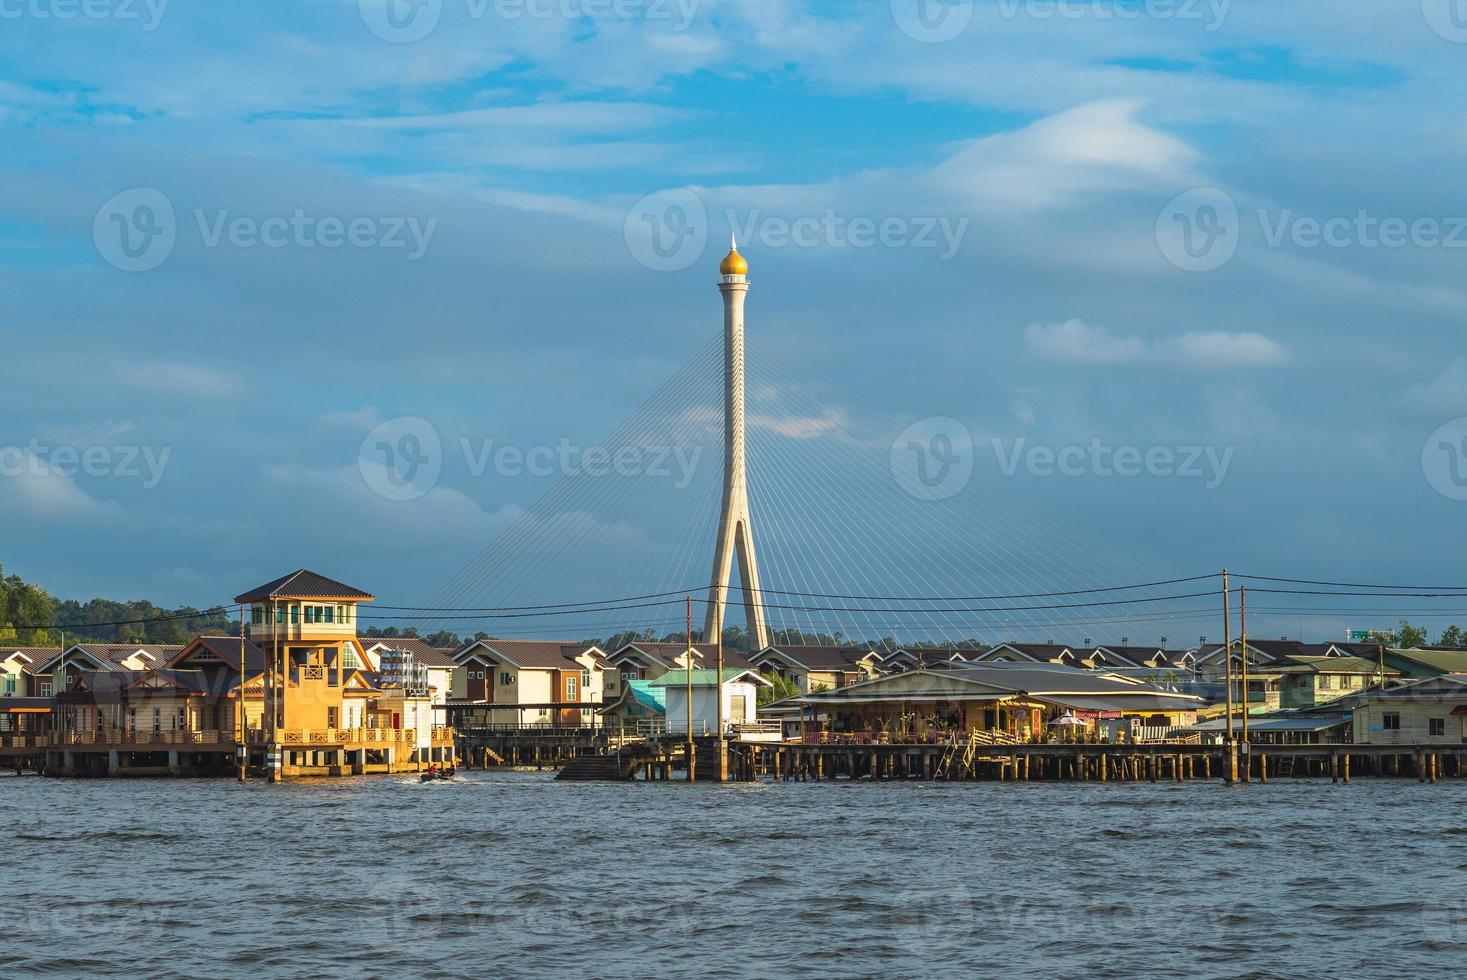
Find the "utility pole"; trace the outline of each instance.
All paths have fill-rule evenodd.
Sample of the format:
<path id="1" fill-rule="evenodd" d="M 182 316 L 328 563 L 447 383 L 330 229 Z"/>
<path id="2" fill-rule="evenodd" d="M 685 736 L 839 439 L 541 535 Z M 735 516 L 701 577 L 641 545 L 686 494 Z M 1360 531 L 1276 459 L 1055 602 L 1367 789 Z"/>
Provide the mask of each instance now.
<path id="1" fill-rule="evenodd" d="M 695 782 L 695 748 L 693 732 L 693 665 L 694 651 L 691 632 L 692 622 L 692 598 L 688 597 L 686 603 L 687 616 L 686 637 L 687 716 L 686 745 L 687 779 L 689 783 Z"/>
<path id="2" fill-rule="evenodd" d="M 239 764 L 239 782 L 244 783 L 246 779 L 246 771 L 248 759 L 247 722 L 245 703 L 246 665 L 246 645 L 245 604 L 241 603 L 239 607 L 240 665 L 240 678 L 237 701 L 239 716 L 239 735 L 238 742 Z"/>
<path id="3" fill-rule="evenodd" d="M 1230 785 L 1236 782 L 1238 777 L 1238 761 L 1236 744 L 1234 738 L 1233 701 L 1233 675 L 1231 651 L 1231 621 L 1229 576 L 1228 569 L 1223 569 L 1223 580 L 1224 645 L 1226 689 L 1226 729 L 1225 742 L 1227 759 L 1225 763 L 1225 781 Z"/>
<path id="4" fill-rule="evenodd" d="M 728 761 L 727 742 L 725 738 L 725 724 L 722 679 L 724 668 L 722 633 L 721 628 L 715 642 L 715 665 L 717 681 L 717 782 L 723 783 L 728 781 Z M 720 609 L 717 619 L 722 624 L 722 614 Z"/>
<path id="5" fill-rule="evenodd" d="M 1251 777 L 1251 744 L 1248 731 L 1249 713 L 1248 669 L 1246 614 L 1246 586 L 1240 585 L 1240 643 L 1242 659 L 1241 664 L 1241 696 L 1242 706 L 1241 733 L 1244 758 L 1243 779 L 1248 782 Z"/>

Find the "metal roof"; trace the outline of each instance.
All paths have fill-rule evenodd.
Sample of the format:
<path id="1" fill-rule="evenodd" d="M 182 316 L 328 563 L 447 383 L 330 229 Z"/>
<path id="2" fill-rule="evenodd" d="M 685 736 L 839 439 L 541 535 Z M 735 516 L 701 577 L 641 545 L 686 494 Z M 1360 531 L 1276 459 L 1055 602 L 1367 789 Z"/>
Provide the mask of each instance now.
<path id="1" fill-rule="evenodd" d="M 691 672 L 691 684 L 695 687 L 714 687 L 717 681 L 718 673 L 715 669 L 695 669 L 690 672 L 685 669 L 674 669 L 647 683 L 652 686 L 663 688 L 688 686 L 689 680 L 688 676 Z M 753 678 L 755 683 L 770 686 L 769 682 L 752 671 L 737 668 L 723 670 L 722 683 L 731 683 L 745 677 Z"/>
<path id="2" fill-rule="evenodd" d="M 1309 732 L 1323 731 L 1351 722 L 1351 715 L 1337 715 L 1333 716 L 1302 716 L 1282 718 L 1250 718 L 1248 722 L 1248 732 L 1284 732 L 1288 731 Z M 1228 729 L 1226 717 L 1186 726 L 1185 731 L 1203 733 L 1224 732 Z M 1241 719 L 1234 719 L 1234 730 L 1241 730 Z"/>

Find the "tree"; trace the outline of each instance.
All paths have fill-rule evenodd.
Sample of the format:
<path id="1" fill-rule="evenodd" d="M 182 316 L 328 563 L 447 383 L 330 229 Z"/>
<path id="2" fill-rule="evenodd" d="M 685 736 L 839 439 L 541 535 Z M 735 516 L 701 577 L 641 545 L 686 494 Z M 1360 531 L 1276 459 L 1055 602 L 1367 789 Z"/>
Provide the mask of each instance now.
<path id="1" fill-rule="evenodd" d="M 1399 629 L 1391 635 L 1391 645 L 1398 648 L 1405 649 L 1419 648 L 1427 643 L 1427 631 L 1423 628 L 1413 627 L 1404 619 L 1399 622 Z"/>
<path id="2" fill-rule="evenodd" d="M 1457 625 L 1451 625 L 1443 630 L 1438 640 L 1438 645 L 1455 649 L 1462 649 L 1467 646 L 1467 635 Z"/>
<path id="3" fill-rule="evenodd" d="M 799 694 L 796 684 L 789 678 L 776 675 L 764 675 L 771 683 L 771 687 L 760 687 L 757 692 L 756 699 L 757 706 L 761 706 Z"/>
<path id="4" fill-rule="evenodd" d="M 55 624 L 56 601 L 42 588 L 27 583 L 16 574 L 6 578 L 0 567 L 0 627 L 14 637 L 16 646 L 50 646 L 61 642 L 49 628 Z"/>

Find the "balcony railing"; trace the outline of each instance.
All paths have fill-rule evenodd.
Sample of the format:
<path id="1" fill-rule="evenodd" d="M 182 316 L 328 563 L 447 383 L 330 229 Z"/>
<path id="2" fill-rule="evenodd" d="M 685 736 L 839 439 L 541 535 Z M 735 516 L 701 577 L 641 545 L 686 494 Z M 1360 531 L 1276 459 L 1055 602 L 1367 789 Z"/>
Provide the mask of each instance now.
<path id="1" fill-rule="evenodd" d="M 273 739 L 278 743 L 288 745 L 337 745 L 347 743 L 392 745 L 416 742 L 418 735 L 417 729 L 367 728 L 331 728 L 314 730 L 275 730 Z M 455 736 L 454 728 L 445 726 L 433 726 L 429 738 L 434 742 L 451 742 Z M 249 741 L 253 744 L 264 744 L 270 739 L 267 732 L 253 728 L 249 734 Z"/>
<path id="2" fill-rule="evenodd" d="M 94 745 L 99 746 L 151 744 L 189 745 L 235 743 L 237 733 L 233 731 L 205 730 L 145 730 L 137 731 L 106 730 L 100 731 L 67 732 L 53 744 L 80 746 Z"/>
<path id="3" fill-rule="evenodd" d="M 55 736 L 48 734 L 12 734 L 0 736 L 0 747 L 9 748 L 35 748 L 48 747 L 56 743 Z"/>

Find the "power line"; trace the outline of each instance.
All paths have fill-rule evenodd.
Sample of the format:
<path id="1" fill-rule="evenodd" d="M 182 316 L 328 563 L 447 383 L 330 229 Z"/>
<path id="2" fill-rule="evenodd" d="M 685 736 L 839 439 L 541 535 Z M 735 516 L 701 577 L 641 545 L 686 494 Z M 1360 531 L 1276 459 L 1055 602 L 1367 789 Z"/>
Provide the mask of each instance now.
<path id="1" fill-rule="evenodd" d="M 1426 590 L 1447 590 L 1467 592 L 1467 586 L 1433 585 L 1387 585 L 1341 582 L 1249 575 L 1232 572 L 1233 577 L 1237 578 L 1293 584 L 1300 584 L 1347 588 L 1405 590 L 1421 589 Z"/>

